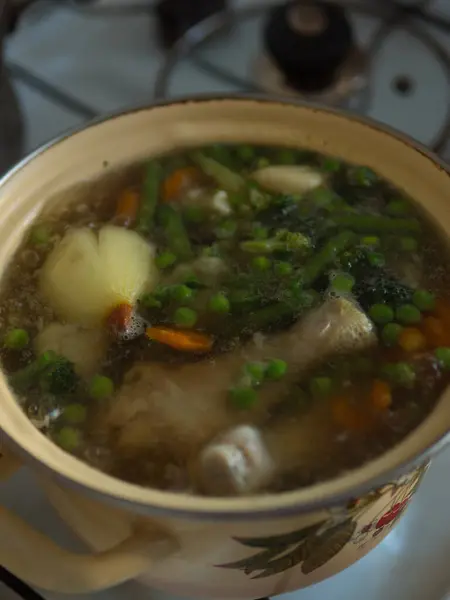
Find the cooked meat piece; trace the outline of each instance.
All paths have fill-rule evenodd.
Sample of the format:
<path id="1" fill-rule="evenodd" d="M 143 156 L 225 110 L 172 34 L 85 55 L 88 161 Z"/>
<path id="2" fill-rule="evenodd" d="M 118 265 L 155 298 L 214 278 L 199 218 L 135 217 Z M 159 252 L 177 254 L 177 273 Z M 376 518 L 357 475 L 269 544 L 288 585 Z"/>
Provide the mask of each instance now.
<path id="1" fill-rule="evenodd" d="M 107 415 L 106 425 L 114 435 L 122 454 L 135 455 L 152 450 L 162 453 L 167 452 L 177 461 L 194 459 L 205 444 L 226 428 L 243 423 L 259 424 L 266 420 L 270 409 L 281 400 L 302 371 L 310 369 L 314 364 L 326 360 L 330 355 L 361 350 L 375 344 L 376 338 L 372 323 L 358 307 L 346 298 L 332 298 L 298 322 L 289 330 L 266 338 L 265 344 L 251 342 L 239 349 L 210 361 L 182 365 L 144 364 L 137 365 L 130 370 Z M 259 391 L 257 404 L 249 410 L 239 410 L 231 406 L 228 400 L 228 390 L 238 382 L 244 365 L 249 361 L 263 361 L 272 358 L 280 358 L 288 363 L 288 371 L 281 381 L 264 384 Z"/>

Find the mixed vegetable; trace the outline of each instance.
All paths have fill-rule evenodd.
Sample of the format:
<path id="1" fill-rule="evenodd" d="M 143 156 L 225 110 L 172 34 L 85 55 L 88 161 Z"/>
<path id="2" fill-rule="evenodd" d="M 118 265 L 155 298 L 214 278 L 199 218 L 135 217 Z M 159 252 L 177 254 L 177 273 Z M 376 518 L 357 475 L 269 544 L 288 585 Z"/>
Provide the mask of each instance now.
<path id="1" fill-rule="evenodd" d="M 41 221 L 32 228 L 23 248 L 37 257 L 30 269 L 32 285 L 24 290 L 11 286 L 4 291 L 3 363 L 10 376 L 10 383 L 33 421 L 67 451 L 82 453 L 89 442 L 90 424 L 122 384 L 126 368 L 138 360 L 196 364 L 233 351 L 260 336 L 261 340 L 287 328 L 331 299 L 342 298 L 358 307 L 372 323 L 378 342 L 354 355 L 337 354 L 309 367 L 277 403 L 277 410 L 301 415 L 315 405 L 325 403 L 336 431 L 371 437 L 390 427 L 398 411 L 404 420 L 400 435 L 406 434 L 429 410 L 450 374 L 450 299 L 444 278 L 433 276 L 440 268 L 437 249 L 425 221 L 405 196 L 367 167 L 348 165 L 335 158 L 287 148 L 216 145 L 147 162 L 138 177 L 107 196 L 101 208 L 88 206 L 94 217 L 88 224 L 80 221 L 80 211 L 74 206 L 65 215 Z M 269 355 L 259 362 L 242 360 L 226 393 L 228 410 L 244 414 L 258 406 L 262 392 L 292 376 L 292 365 L 281 356 Z M 5 300 L 31 292 L 43 300 L 36 308 L 36 324 L 24 327 Z"/>

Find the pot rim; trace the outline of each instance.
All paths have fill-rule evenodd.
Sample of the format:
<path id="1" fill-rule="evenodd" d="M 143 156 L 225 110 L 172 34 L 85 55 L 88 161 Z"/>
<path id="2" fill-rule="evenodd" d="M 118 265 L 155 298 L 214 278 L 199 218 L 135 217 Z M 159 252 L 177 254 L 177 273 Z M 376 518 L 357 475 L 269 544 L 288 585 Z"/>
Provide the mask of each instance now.
<path id="1" fill-rule="evenodd" d="M 44 470 L 53 477 L 97 499 L 106 500 L 123 508 L 146 515 L 150 514 L 217 521 L 230 520 L 252 520 L 271 517 L 284 517 L 328 508 L 358 497 L 389 481 L 395 481 L 399 476 L 427 463 L 432 457 L 450 443 L 450 430 L 437 437 L 421 451 L 412 453 L 408 458 L 397 462 L 393 467 L 381 471 L 379 475 L 349 486 L 340 491 L 331 491 L 326 488 L 345 478 L 347 474 L 294 491 L 246 497 L 228 498 L 213 498 L 155 490 L 126 482 L 106 474 L 67 454 L 46 438 L 46 442 L 65 460 L 68 466 L 82 465 L 82 472 L 96 475 L 88 485 L 76 471 L 76 476 L 60 472 L 55 468 L 43 462 L 9 435 L 5 434 L 17 453 L 36 464 L 38 470 Z M 239 102 L 254 102 L 285 106 L 297 106 L 319 113 L 331 114 L 341 119 L 360 123 L 390 136 L 419 153 L 450 176 L 450 167 L 422 144 L 392 127 L 381 123 L 369 117 L 354 114 L 347 110 L 325 107 L 319 104 L 279 96 L 239 93 L 226 95 L 205 93 L 151 102 L 108 113 L 81 125 L 74 127 L 55 137 L 31 152 L 0 178 L 0 195 L 4 185 L 37 157 L 79 133 L 104 122 L 160 107 L 184 104 L 234 101 Z M 350 471 L 350 475 L 364 471 L 368 463 Z M 391 449 L 369 463 L 374 463 L 392 453 Z M 417 429 L 409 434 L 408 438 L 416 433 Z M 28 422 L 27 416 L 23 413 L 23 418 Z M 393 447 L 398 448 L 403 442 Z"/>

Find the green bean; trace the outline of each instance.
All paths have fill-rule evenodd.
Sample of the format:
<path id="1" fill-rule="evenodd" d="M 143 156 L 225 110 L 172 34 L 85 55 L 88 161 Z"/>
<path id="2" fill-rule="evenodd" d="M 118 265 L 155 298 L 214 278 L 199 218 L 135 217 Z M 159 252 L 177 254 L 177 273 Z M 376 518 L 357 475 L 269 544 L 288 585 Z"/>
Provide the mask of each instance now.
<path id="1" fill-rule="evenodd" d="M 153 225 L 154 217 L 158 201 L 159 191 L 162 178 L 162 167 L 158 162 L 153 161 L 148 164 L 146 172 L 141 200 L 136 223 L 136 230 L 143 235 L 147 235 L 150 231 Z"/>
<path id="2" fill-rule="evenodd" d="M 305 265 L 301 277 L 301 281 L 304 286 L 311 286 L 317 278 L 321 275 L 328 265 L 332 263 L 336 259 L 338 255 L 352 245 L 357 238 L 351 231 L 344 231 L 328 240 L 328 241 L 319 252 L 309 259 L 309 260 Z"/>
<path id="3" fill-rule="evenodd" d="M 246 185 L 245 179 L 227 167 L 213 159 L 206 156 L 200 152 L 193 152 L 191 155 L 192 160 L 199 166 L 204 173 L 213 179 L 219 187 L 229 192 L 236 193 L 243 189 Z"/>
<path id="4" fill-rule="evenodd" d="M 158 213 L 158 217 L 163 227 L 168 248 L 182 261 L 186 261 L 193 257 L 193 252 L 189 238 L 180 214 L 172 207 L 165 205 L 159 208 Z"/>
<path id="5" fill-rule="evenodd" d="M 381 216 L 354 214 L 347 214 L 345 215 L 336 216 L 330 221 L 335 225 L 339 227 L 344 227 L 358 232 L 369 233 L 420 233 L 420 224 L 415 218 L 392 218 Z"/>

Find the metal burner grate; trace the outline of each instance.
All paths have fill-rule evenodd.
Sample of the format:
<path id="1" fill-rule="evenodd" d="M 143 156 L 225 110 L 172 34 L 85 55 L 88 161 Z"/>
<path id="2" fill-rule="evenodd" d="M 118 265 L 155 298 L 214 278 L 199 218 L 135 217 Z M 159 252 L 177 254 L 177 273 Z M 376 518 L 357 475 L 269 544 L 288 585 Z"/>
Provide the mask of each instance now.
<path id="1" fill-rule="evenodd" d="M 32 589 L 29 586 L 2 567 L 0 567 L 0 582 L 14 593 L 23 600 L 45 600 L 42 596 Z"/>
<path id="2" fill-rule="evenodd" d="M 232 10 L 213 16 L 190 29 L 172 49 L 156 80 L 154 91 L 157 98 L 164 98 L 179 94 L 177 80 L 183 79 L 182 63 L 207 78 L 207 85 L 215 89 L 249 93 L 265 93 L 257 78 L 253 77 L 250 68 L 245 72 L 242 67 L 243 63 L 251 64 L 254 58 L 250 56 L 258 44 L 261 24 L 270 10 L 279 3 L 272 2 L 240 10 Z M 363 45 L 363 51 L 368 57 L 368 84 L 362 92 L 354 95 L 348 108 L 361 114 L 369 114 L 376 95 L 373 65 L 389 43 L 392 35 L 405 34 L 411 40 L 422 46 L 429 55 L 429 61 L 440 65 L 447 81 L 448 102 L 434 134 L 427 143 L 435 151 L 441 153 L 448 144 L 450 133 L 450 58 L 446 50 L 430 32 L 428 25 L 432 24 L 446 33 L 450 33 L 450 23 L 427 12 L 431 2 L 426 0 L 407 5 L 387 0 L 366 2 L 355 0 L 333 0 L 347 9 L 352 18 L 370 18 L 376 25 L 369 42 Z M 392 83 L 391 88 L 400 97 L 411 100 L 417 88 L 415 80 L 399 73 Z M 242 40 L 254 36 L 253 48 L 246 42 L 239 58 L 235 47 L 239 34 Z M 221 57 L 227 53 L 235 58 L 224 62 Z"/>

